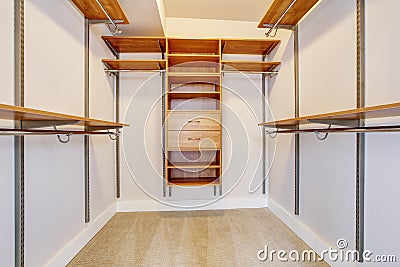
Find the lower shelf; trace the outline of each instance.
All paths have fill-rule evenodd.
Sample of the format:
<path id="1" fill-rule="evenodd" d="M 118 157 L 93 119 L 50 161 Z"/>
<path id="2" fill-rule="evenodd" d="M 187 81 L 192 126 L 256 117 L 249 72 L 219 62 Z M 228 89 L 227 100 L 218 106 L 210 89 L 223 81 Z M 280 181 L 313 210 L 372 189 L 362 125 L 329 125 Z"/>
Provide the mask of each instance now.
<path id="1" fill-rule="evenodd" d="M 170 178 L 168 181 L 167 185 L 170 186 L 216 186 L 220 185 L 220 180 L 219 178 L 211 177 L 201 177 L 197 178 Z"/>

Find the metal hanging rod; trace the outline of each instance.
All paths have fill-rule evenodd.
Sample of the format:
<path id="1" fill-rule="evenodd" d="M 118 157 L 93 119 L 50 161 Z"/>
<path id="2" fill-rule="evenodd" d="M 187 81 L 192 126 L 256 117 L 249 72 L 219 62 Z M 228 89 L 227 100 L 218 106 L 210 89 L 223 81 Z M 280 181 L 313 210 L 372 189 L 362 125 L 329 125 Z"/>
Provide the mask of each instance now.
<path id="1" fill-rule="evenodd" d="M 296 2 L 298 0 L 292 0 L 292 1 L 289 5 L 281 15 L 278 19 L 275 24 L 273 24 L 265 35 L 267 36 L 265 37 L 270 37 L 270 34 L 271 34 L 274 29 L 278 29 L 277 27 L 281 21 L 291 8 Z M 272 37 L 273 37 L 277 34 L 275 32 L 274 36 L 271 36 Z"/>
<path id="2" fill-rule="evenodd" d="M 377 132 L 400 132 L 400 125 L 385 125 L 383 126 L 369 126 L 353 127 L 349 127 L 343 128 L 345 127 L 327 128 L 323 128 L 297 129 L 281 130 L 267 131 L 267 134 L 272 135 L 275 137 L 275 134 L 284 133 L 311 133 L 309 132 L 316 133 L 354 133 Z"/>
<path id="3" fill-rule="evenodd" d="M 105 131 L 79 131 L 75 130 L 71 131 L 67 130 L 59 130 L 33 129 L 18 129 L 0 128 L 0 135 L 13 135 L 17 136 L 30 135 L 102 135 L 119 134 L 119 132 L 113 133 L 115 132 Z"/>
<path id="4" fill-rule="evenodd" d="M 103 12 L 107 17 L 110 22 L 110 24 L 114 27 L 114 31 L 111 30 L 109 26 L 109 24 L 106 24 L 112 34 L 117 35 L 121 34 L 122 32 L 122 31 L 111 17 L 100 1 L 101 0 L 96 0 L 97 4 L 99 5 Z"/>

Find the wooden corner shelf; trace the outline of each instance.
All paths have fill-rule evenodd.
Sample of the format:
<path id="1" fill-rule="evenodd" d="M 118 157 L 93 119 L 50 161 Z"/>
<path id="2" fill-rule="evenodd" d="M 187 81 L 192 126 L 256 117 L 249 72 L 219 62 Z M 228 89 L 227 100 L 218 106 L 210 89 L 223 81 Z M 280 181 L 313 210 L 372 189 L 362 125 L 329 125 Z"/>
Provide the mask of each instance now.
<path id="1" fill-rule="evenodd" d="M 280 40 L 274 40 L 252 39 L 221 39 L 221 47 L 222 54 L 236 54 L 259 55 L 268 55 L 280 44 Z"/>
<path id="2" fill-rule="evenodd" d="M 102 36 L 102 38 L 110 48 L 119 53 L 166 53 L 166 37 L 147 37 L 125 36 Z"/>
<path id="3" fill-rule="evenodd" d="M 169 67 L 179 65 L 186 65 L 189 67 L 193 67 L 197 66 L 201 67 L 205 66 L 206 67 L 217 67 L 220 61 L 220 56 L 214 55 L 198 55 L 178 54 L 170 55 L 172 54 L 168 55 L 168 65 Z M 214 64 L 209 64 L 211 63 L 216 63 Z M 187 66 L 183 66 L 181 67 L 185 67 Z"/>
<path id="4" fill-rule="evenodd" d="M 213 185 L 217 186 L 221 184 L 219 178 L 212 177 L 208 178 L 209 177 L 205 177 L 203 178 L 197 178 L 193 179 L 183 178 L 172 178 L 168 180 L 168 186 L 202 186 Z"/>
<path id="5" fill-rule="evenodd" d="M 180 99 L 202 98 L 208 98 L 219 99 L 221 95 L 221 93 L 217 91 L 207 92 L 195 92 L 187 91 L 189 92 L 175 91 L 168 91 L 168 94 L 169 98 Z"/>
<path id="6" fill-rule="evenodd" d="M 203 54 L 218 55 L 220 54 L 219 39 L 186 39 L 172 38 L 168 38 L 167 43 L 168 41 L 168 54 Z"/>
<path id="7" fill-rule="evenodd" d="M 53 125 L 64 125 L 83 126 L 96 128 L 100 129 L 113 129 L 120 128 L 130 125 L 108 121 L 101 120 L 58 113 L 36 109 L 29 108 L 17 106 L 8 105 L 4 104 L 0 104 L 0 119 L 5 120 L 28 122 L 37 127 L 44 127 Z"/>
<path id="8" fill-rule="evenodd" d="M 400 116 L 400 102 L 388 104 L 368 107 L 335 112 L 319 114 L 310 116 L 305 116 L 301 117 L 275 121 L 260 123 L 259 126 L 263 126 L 271 128 L 284 129 L 295 129 L 302 125 L 306 125 L 314 123 L 319 123 L 335 125 L 345 125 L 356 126 L 357 122 L 361 120 L 368 119 L 375 119 L 380 118 L 395 117 Z M 343 128 L 344 131 L 346 128 Z"/>
<path id="9" fill-rule="evenodd" d="M 171 84 L 178 84 L 199 83 L 204 83 L 208 84 L 219 85 L 221 81 L 220 77 L 220 73 L 187 73 L 173 72 L 169 72 L 168 75 L 168 83 Z"/>
<path id="10" fill-rule="evenodd" d="M 109 21 L 106 15 L 96 1 L 97 0 L 70 0 L 80 11 L 86 19 L 93 20 L 102 20 Z M 120 20 L 123 22 L 120 24 L 128 24 L 130 23 L 123 10 L 118 0 L 99 0 L 103 5 L 105 9 L 113 20 Z"/>
<path id="11" fill-rule="evenodd" d="M 296 25 L 310 10 L 319 0 L 297 0 L 282 19 L 279 24 L 284 25 Z M 259 24 L 257 28 L 265 28 L 264 24 L 275 24 L 281 16 L 289 6 L 293 0 L 275 0 L 271 5 L 262 19 Z"/>
<path id="12" fill-rule="evenodd" d="M 164 60 L 122 60 L 118 59 L 114 60 L 110 59 L 103 59 L 102 61 L 108 70 L 131 70 L 136 71 L 134 70 L 143 71 L 154 71 L 165 70 L 166 65 L 166 61 Z"/>
<path id="13" fill-rule="evenodd" d="M 249 61 L 227 60 L 222 60 L 221 63 L 223 66 L 223 70 L 226 71 L 233 71 L 254 72 L 270 72 L 275 71 L 277 67 L 282 63 L 278 62 L 271 62 L 253 61 Z"/>

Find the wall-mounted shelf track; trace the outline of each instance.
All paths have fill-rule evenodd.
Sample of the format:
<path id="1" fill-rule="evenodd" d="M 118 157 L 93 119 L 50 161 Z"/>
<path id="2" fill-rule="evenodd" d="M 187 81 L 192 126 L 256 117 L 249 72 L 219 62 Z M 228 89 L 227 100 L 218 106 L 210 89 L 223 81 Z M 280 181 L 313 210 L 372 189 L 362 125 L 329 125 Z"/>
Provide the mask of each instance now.
<path id="1" fill-rule="evenodd" d="M 129 21 L 121 7 L 118 0 L 99 0 L 100 4 L 95 0 L 70 0 L 80 11 L 85 18 L 89 20 L 108 21 L 109 19 L 105 13 L 102 8 L 103 7 L 108 14 L 116 23 L 125 24 L 129 24 Z"/>
<path id="2" fill-rule="evenodd" d="M 368 107 L 340 111 L 301 117 L 275 121 L 261 123 L 258 125 L 270 128 L 279 129 L 278 133 L 295 133 L 319 131 L 320 132 L 370 132 L 393 131 L 397 131 L 400 129 L 400 125 L 383 125 L 359 126 L 361 121 L 368 119 L 374 119 L 396 117 L 400 116 L 400 102 Z M 305 126 L 310 124 L 313 128 L 298 129 L 301 126 Z M 342 127 L 328 128 L 327 125 L 333 125 L 340 126 Z M 316 127 L 317 124 L 325 126 Z"/>
<path id="3" fill-rule="evenodd" d="M 0 104 L 0 120 L 6 120 L 17 121 L 21 122 L 21 126 L 22 130 L 53 126 L 83 126 L 90 131 L 113 129 L 121 128 L 128 125 L 124 124 L 101 120 L 58 113 L 36 109 L 33 109 L 24 107 L 8 105 L 4 104 Z"/>

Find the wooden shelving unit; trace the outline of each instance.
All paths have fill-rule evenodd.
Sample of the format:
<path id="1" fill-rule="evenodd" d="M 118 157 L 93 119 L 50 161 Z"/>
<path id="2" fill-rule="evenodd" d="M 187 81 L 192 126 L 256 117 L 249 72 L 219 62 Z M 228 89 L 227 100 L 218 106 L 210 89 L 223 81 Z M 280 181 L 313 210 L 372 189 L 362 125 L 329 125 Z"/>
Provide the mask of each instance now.
<path id="1" fill-rule="evenodd" d="M 221 52 L 223 54 L 237 54 L 258 55 L 268 55 L 280 44 L 280 40 L 276 40 L 254 39 L 221 39 L 221 47 L 222 45 Z"/>
<path id="2" fill-rule="evenodd" d="M 104 64 L 107 70 L 131 70 L 156 71 L 165 70 L 166 66 L 166 61 L 164 60 L 119 60 L 103 59 L 102 61 Z"/>
<path id="3" fill-rule="evenodd" d="M 363 133 L 364 132 L 368 131 L 368 127 L 359 127 L 358 126 L 361 120 L 394 117 L 400 116 L 400 102 L 388 104 L 368 107 L 334 112 L 314 115 L 275 121 L 267 122 L 258 125 L 270 128 L 283 129 L 295 129 L 297 133 L 303 130 L 298 128 L 305 125 L 316 124 L 333 125 L 344 126 L 341 128 L 335 128 L 334 130 L 330 129 L 329 131 L 348 131 L 349 129 L 356 131 L 358 127 Z M 381 125 L 383 126 L 375 126 L 371 128 L 371 131 L 380 131 L 380 128 L 384 129 L 387 126 Z M 400 128 L 400 126 L 388 127 L 393 129 Z M 313 130 L 325 130 L 321 127 Z M 304 132 L 309 132 L 311 129 L 304 129 Z"/>
<path id="4" fill-rule="evenodd" d="M 80 11 L 86 19 L 93 20 L 102 20 L 107 21 L 108 19 L 106 15 L 96 1 L 97 0 L 70 0 Z M 118 21 L 122 21 L 121 24 L 129 24 L 129 21 L 121 7 L 118 0 L 99 0 L 112 19 Z"/>
<path id="5" fill-rule="evenodd" d="M 166 51 L 166 37 L 149 37 L 115 36 L 103 36 L 102 38 L 110 48 L 110 49 L 119 53 L 162 53 Z"/>
<path id="6" fill-rule="evenodd" d="M 237 55 L 241 54 L 248 55 L 259 55 L 263 57 L 259 59 L 262 59 L 267 56 L 280 44 L 279 40 L 236 39 L 221 39 L 222 50 L 223 54 L 230 54 Z M 226 72 L 243 72 L 266 73 L 275 71 L 280 64 L 280 62 L 266 62 L 262 60 L 258 61 L 229 60 L 228 60 L 221 60 L 222 70 Z"/>
<path id="7" fill-rule="evenodd" d="M 54 125 L 57 126 L 62 125 L 83 126 L 88 127 L 94 129 L 114 129 L 121 128 L 128 125 L 125 124 L 89 118 L 81 117 L 65 114 L 23 107 L 8 105 L 4 104 L 0 104 L 0 119 L 5 120 L 20 121 L 25 123 L 30 126 L 29 128 L 37 128 L 50 126 Z"/>
<path id="8" fill-rule="evenodd" d="M 258 28 L 267 28 L 263 25 L 272 25 L 278 22 L 281 25 L 290 25 L 294 26 L 313 8 L 315 4 L 319 2 L 319 0 L 297 0 L 280 21 L 279 19 L 285 12 L 290 5 L 293 0 L 275 0 L 267 11 L 263 18 L 259 23 Z"/>
<path id="9" fill-rule="evenodd" d="M 250 72 L 270 72 L 275 71 L 278 66 L 280 66 L 280 62 L 267 62 L 259 61 L 261 62 L 252 61 L 248 61 L 226 60 L 220 61 L 221 62 L 223 70 L 233 71 Z"/>
<path id="10" fill-rule="evenodd" d="M 275 71 L 281 62 L 266 62 L 262 61 L 281 43 L 277 40 L 239 39 L 196 39 L 141 37 L 123 37 L 107 36 L 102 38 L 114 54 L 125 53 L 149 53 L 160 54 L 160 60 L 102 60 L 108 70 L 165 70 L 165 83 L 166 87 L 165 102 L 165 150 L 165 186 L 219 186 L 222 182 L 222 110 L 221 69 L 237 72 L 241 71 L 250 72 L 268 72 Z M 222 60 L 222 56 L 227 54 L 238 55 L 242 54 L 260 56 L 260 61 Z"/>

